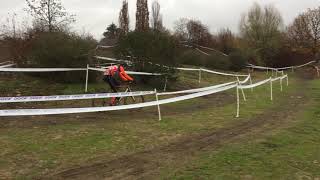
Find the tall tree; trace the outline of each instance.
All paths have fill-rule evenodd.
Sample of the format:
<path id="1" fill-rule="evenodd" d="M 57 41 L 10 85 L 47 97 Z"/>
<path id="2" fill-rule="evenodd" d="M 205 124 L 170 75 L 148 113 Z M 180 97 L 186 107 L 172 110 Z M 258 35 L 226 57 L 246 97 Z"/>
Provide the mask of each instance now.
<path id="1" fill-rule="evenodd" d="M 148 0 L 137 0 L 137 4 L 136 21 L 136 31 L 141 32 L 145 32 L 149 30 L 149 15 L 148 4 Z"/>
<path id="2" fill-rule="evenodd" d="M 236 38 L 233 33 L 232 33 L 230 29 L 226 28 L 227 29 L 221 29 L 218 34 L 217 37 L 217 44 L 219 48 L 223 53 L 228 54 L 232 52 L 232 50 L 236 48 Z"/>
<path id="3" fill-rule="evenodd" d="M 110 39 L 114 39 L 118 38 L 120 29 L 113 23 L 111 24 L 107 27 L 106 32 L 105 32 L 102 34 L 106 37 L 104 38 Z"/>
<path id="4" fill-rule="evenodd" d="M 310 50 L 313 54 L 314 55 L 320 52 L 320 7 L 319 7 L 315 9 L 309 9 L 307 12 L 300 14 L 288 28 L 288 35 L 293 44 L 299 47 L 305 48 Z"/>
<path id="5" fill-rule="evenodd" d="M 255 3 L 248 13 L 243 15 L 240 24 L 240 30 L 242 38 L 245 40 L 250 48 L 254 49 L 264 63 L 269 64 L 279 49 L 281 44 L 280 42 L 281 38 L 281 28 L 283 24 L 282 17 L 280 13 L 275 7 L 271 6 L 266 6 L 262 8 L 259 4 Z"/>
<path id="6" fill-rule="evenodd" d="M 69 15 L 66 11 L 61 2 L 61 0 L 26 0 L 27 3 L 29 8 L 27 11 L 35 18 L 35 21 L 39 22 L 50 32 L 54 31 L 58 29 L 62 28 L 75 21 L 74 16 L 75 15 Z"/>
<path id="7" fill-rule="evenodd" d="M 175 34 L 179 39 L 183 41 L 188 41 L 186 42 L 198 45 L 207 46 L 209 45 L 212 38 L 212 36 L 209 31 L 207 26 L 203 24 L 202 23 L 201 21 L 186 19 L 187 18 L 182 18 L 176 22 L 175 29 Z"/>
<path id="8" fill-rule="evenodd" d="M 151 24 L 153 29 L 159 31 L 160 31 L 163 29 L 162 14 L 161 16 L 160 11 L 161 7 L 158 1 L 156 0 L 155 0 L 152 5 L 152 15 Z"/>
<path id="9" fill-rule="evenodd" d="M 123 0 L 122 8 L 119 15 L 119 26 L 121 33 L 122 34 L 126 35 L 129 31 L 129 17 L 128 6 L 128 2 L 127 0 Z"/>

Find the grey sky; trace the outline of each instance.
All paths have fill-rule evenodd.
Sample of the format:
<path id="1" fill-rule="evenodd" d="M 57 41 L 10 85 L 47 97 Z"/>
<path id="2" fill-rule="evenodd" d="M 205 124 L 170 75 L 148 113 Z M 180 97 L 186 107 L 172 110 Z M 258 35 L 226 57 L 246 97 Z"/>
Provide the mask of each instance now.
<path id="1" fill-rule="evenodd" d="M 220 28 L 229 27 L 232 31 L 237 31 L 241 14 L 247 11 L 250 6 L 255 2 L 263 5 L 266 4 L 272 4 L 281 11 L 285 24 L 290 23 L 298 14 L 309 8 L 314 8 L 320 5 L 320 0 L 158 0 L 161 5 L 161 12 L 163 15 L 164 24 L 167 28 L 172 29 L 175 21 L 182 17 L 192 18 L 200 20 L 205 24 L 209 26 L 211 32 L 217 32 Z M 81 32 L 85 31 L 93 34 L 96 38 L 100 38 L 107 25 L 113 22 L 117 23 L 118 15 L 121 5 L 121 0 L 61 0 L 68 11 L 76 15 L 77 21 L 73 26 L 74 29 Z M 8 13 L 17 13 L 20 18 L 25 14 L 22 9 L 26 7 L 26 4 L 24 0 L 1 0 L 0 13 L 0 22 L 4 22 Z M 128 0 L 130 12 L 131 28 L 134 28 L 135 14 L 135 6 L 136 0 Z M 150 7 L 153 0 L 149 0 L 149 5 Z"/>

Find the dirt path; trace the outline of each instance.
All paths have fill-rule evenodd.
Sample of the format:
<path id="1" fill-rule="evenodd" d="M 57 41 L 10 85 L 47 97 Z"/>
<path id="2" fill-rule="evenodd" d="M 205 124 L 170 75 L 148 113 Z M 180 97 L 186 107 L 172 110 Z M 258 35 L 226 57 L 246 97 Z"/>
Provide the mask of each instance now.
<path id="1" fill-rule="evenodd" d="M 75 168 L 64 171 L 54 175 L 50 178 L 57 179 L 151 179 L 155 179 L 159 174 L 161 168 L 176 167 L 185 165 L 189 161 L 198 154 L 202 152 L 215 150 L 223 145 L 239 139 L 239 138 L 244 139 L 252 134 L 256 135 L 267 131 L 271 128 L 277 128 L 285 126 L 290 123 L 291 117 L 298 112 L 300 108 L 306 104 L 307 100 L 304 96 L 305 91 L 298 91 L 293 94 L 291 94 L 285 104 L 282 104 L 267 111 L 260 115 L 241 123 L 236 123 L 231 127 L 221 129 L 212 133 L 208 133 L 182 138 L 178 141 L 165 146 L 125 156 L 106 162 L 101 162 L 82 167 Z"/>

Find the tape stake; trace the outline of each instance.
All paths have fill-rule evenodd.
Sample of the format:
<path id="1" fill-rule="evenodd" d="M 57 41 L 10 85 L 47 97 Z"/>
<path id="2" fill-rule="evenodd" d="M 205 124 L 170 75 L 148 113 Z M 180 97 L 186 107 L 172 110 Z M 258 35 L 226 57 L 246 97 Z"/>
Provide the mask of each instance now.
<path id="1" fill-rule="evenodd" d="M 273 100 L 273 83 L 271 79 L 270 83 L 270 87 L 271 95 L 270 93 L 271 97 L 270 96 L 271 100 L 272 102 Z"/>
<path id="2" fill-rule="evenodd" d="M 236 117 L 239 118 L 240 114 L 240 103 L 239 92 L 239 88 L 237 85 L 236 89 L 237 103 L 237 112 Z"/>
<path id="3" fill-rule="evenodd" d="M 281 77 L 280 82 L 281 93 L 283 90 L 283 79 Z"/>
<path id="4" fill-rule="evenodd" d="M 89 66 L 87 63 L 86 76 L 86 80 L 85 89 L 85 93 L 89 92 L 88 91 L 88 85 L 89 71 Z"/>
<path id="5" fill-rule="evenodd" d="M 243 89 L 241 89 L 242 94 L 244 101 L 246 101 L 246 97 Z M 241 85 L 241 83 L 239 79 L 239 77 L 237 77 L 238 84 Z"/>
<path id="6" fill-rule="evenodd" d="M 252 87 L 253 82 L 252 81 L 251 74 L 249 74 L 250 78 L 250 84 Z M 251 89 L 251 92 L 253 92 L 253 86 Z"/>
<path id="7" fill-rule="evenodd" d="M 167 80 L 167 75 L 165 78 L 164 90 L 162 91 L 166 92 L 168 79 Z"/>
<path id="8" fill-rule="evenodd" d="M 199 70 L 199 84 L 201 83 L 201 79 L 202 77 L 201 78 L 202 74 L 201 75 L 202 70 L 200 68 Z"/>
<path id="9" fill-rule="evenodd" d="M 158 89 L 155 89 L 155 93 L 157 104 L 159 119 L 160 122 L 162 119 L 161 115 L 161 111 L 159 101 L 157 90 Z"/>

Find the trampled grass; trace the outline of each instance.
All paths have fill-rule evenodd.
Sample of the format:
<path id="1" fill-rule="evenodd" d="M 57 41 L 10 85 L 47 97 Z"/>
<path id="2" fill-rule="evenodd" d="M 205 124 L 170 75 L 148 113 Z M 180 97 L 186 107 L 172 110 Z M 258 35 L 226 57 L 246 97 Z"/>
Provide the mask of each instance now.
<path id="1" fill-rule="evenodd" d="M 290 124 L 287 128 L 270 130 L 266 135 L 255 137 L 227 145 L 216 151 L 203 154 L 201 157 L 195 160 L 187 168 L 183 168 L 171 174 L 170 179 L 320 179 L 320 143 L 319 139 L 320 133 L 319 111 L 320 85 L 320 80 L 314 80 L 305 87 L 299 87 L 299 90 L 305 90 L 310 101 L 306 104 L 304 109 L 300 109 L 292 118 Z"/>
<path id="2" fill-rule="evenodd" d="M 14 119 L 5 120 L 3 126 L 0 131 L 0 141 L 2 145 L 0 148 L 1 156 L 0 164 L 1 166 L 0 174 L 4 177 L 13 178 L 31 179 L 35 177 L 60 171 L 74 166 L 83 165 L 94 162 L 113 159 L 120 156 L 133 153 L 163 145 L 174 141 L 183 136 L 198 133 L 218 130 L 219 128 L 231 126 L 237 122 L 247 121 L 249 118 L 261 113 L 274 106 L 285 102 L 288 95 L 294 91 L 296 87 L 295 78 L 290 80 L 291 86 L 285 87 L 283 93 L 280 92 L 279 85 L 274 85 L 274 102 L 270 101 L 270 92 L 269 85 L 262 86 L 254 90 L 254 92 L 246 91 L 248 102 L 241 101 L 241 118 L 235 118 L 236 108 L 235 89 L 229 91 L 219 99 L 213 98 L 216 96 L 221 96 L 221 94 L 214 95 L 207 97 L 194 99 L 187 101 L 161 106 L 163 121 L 159 122 L 157 120 L 158 116 L 156 107 L 146 108 L 141 110 L 73 115 L 52 116 L 44 117 L 25 117 Z M 204 75 L 202 84 L 216 84 L 220 82 L 234 81 L 232 78 L 227 79 L 217 76 L 211 76 Z M 76 92 L 81 85 L 75 85 L 69 86 L 57 85 L 51 92 L 67 92 L 71 93 Z M 187 77 L 182 81 L 180 87 L 193 87 L 197 86 L 197 76 Z M 255 75 L 257 79 L 263 79 L 267 77 L 263 72 Z M 226 104 L 216 105 L 217 101 L 223 101 L 226 96 L 229 100 Z M 10 88 L 19 87 L 20 83 L 15 83 Z M 24 94 L 31 94 L 34 88 L 29 87 L 29 92 Z M 45 86 L 45 82 L 38 82 L 37 85 Z M 187 86 L 185 82 L 191 83 Z"/>

